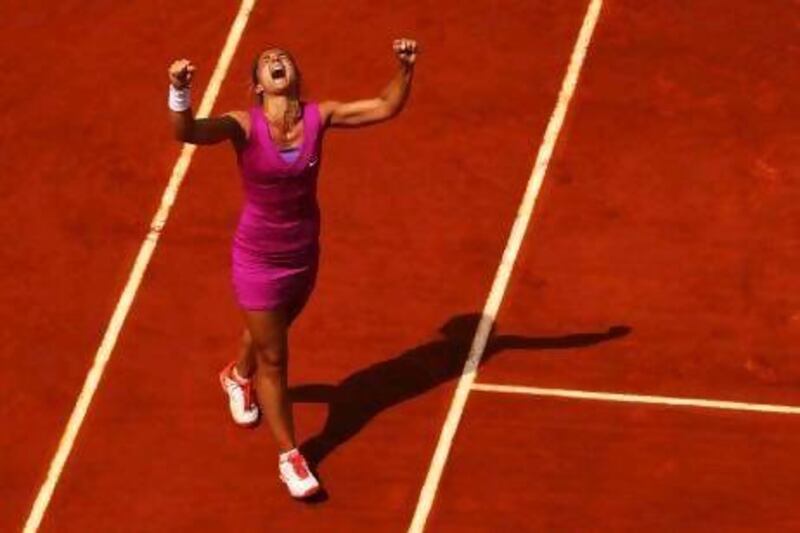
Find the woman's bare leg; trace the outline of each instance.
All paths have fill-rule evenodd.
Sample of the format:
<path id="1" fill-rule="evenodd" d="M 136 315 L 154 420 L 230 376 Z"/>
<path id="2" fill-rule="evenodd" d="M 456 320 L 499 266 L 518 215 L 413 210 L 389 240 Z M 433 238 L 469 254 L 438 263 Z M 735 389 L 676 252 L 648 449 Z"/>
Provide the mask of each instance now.
<path id="1" fill-rule="evenodd" d="M 252 338 L 248 327 L 245 327 L 242 337 L 242 342 L 236 368 L 238 375 L 243 378 L 250 379 L 254 374 L 257 367 L 257 359 L 256 352 Z M 288 323 L 287 328 L 291 325 L 301 312 L 305 305 L 307 299 L 303 299 L 287 307 L 285 315 Z"/>
<path id="2" fill-rule="evenodd" d="M 242 337 L 242 342 L 239 357 L 236 366 L 236 370 L 239 376 L 246 379 L 252 378 L 257 368 L 256 353 L 249 329 L 245 328 Z"/>
<path id="3" fill-rule="evenodd" d="M 282 310 L 274 311 L 244 311 L 245 318 L 250 335 L 256 366 L 256 389 L 263 415 L 273 433 L 280 452 L 285 452 L 296 447 L 294 426 L 291 406 L 287 389 L 288 385 L 288 323 L 286 312 Z"/>

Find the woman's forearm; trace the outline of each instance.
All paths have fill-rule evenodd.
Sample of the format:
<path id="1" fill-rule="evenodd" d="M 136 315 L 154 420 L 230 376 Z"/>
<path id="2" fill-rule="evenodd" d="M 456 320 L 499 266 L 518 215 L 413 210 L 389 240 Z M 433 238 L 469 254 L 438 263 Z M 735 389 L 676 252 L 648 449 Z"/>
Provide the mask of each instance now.
<path id="1" fill-rule="evenodd" d="M 413 78 L 414 65 L 401 64 L 397 73 L 384 90 L 380 97 L 385 102 L 390 115 L 393 116 L 400 112 L 404 106 L 410 92 L 411 83 Z"/>
<path id="2" fill-rule="evenodd" d="M 195 120 L 191 106 L 191 94 L 188 86 L 176 87 L 175 82 L 178 75 L 173 70 L 180 72 L 180 68 L 191 64 L 187 60 L 174 62 L 170 72 L 171 82 L 168 98 L 168 107 L 170 111 L 170 118 L 173 128 L 173 135 L 175 139 L 181 142 L 193 144 L 213 144 L 226 140 L 241 140 L 243 133 L 236 119 L 230 113 L 224 116 Z"/>
<path id="3" fill-rule="evenodd" d="M 191 93 L 190 88 L 195 69 L 194 65 L 187 59 L 181 59 L 173 62 L 168 69 L 170 83 L 169 87 L 168 104 L 170 111 L 170 117 L 173 124 L 174 136 L 177 141 L 192 142 L 192 134 L 194 127 L 194 118 L 191 107 Z"/>

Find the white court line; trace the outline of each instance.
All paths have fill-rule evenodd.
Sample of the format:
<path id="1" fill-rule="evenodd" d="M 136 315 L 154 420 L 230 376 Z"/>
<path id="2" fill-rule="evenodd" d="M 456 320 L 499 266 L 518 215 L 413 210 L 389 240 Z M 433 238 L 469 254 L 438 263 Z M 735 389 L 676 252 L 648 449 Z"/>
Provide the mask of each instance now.
<path id="1" fill-rule="evenodd" d="M 518 211 L 471 346 L 470 351 L 443 426 L 408 532 L 419 533 L 423 531 L 433 504 L 439 483 L 471 386 L 475 379 L 476 371 L 484 350 L 488 336 L 495 319 L 522 242 L 570 101 L 575 90 L 580 72 L 602 5 L 602 0 L 591 0 L 585 16 L 563 81 L 555 108 L 550 118 L 524 195 Z"/>
<path id="2" fill-rule="evenodd" d="M 471 389 L 478 391 L 517 394 L 537 396 L 598 401 L 642 404 L 724 410 L 800 415 L 800 406 L 794 406 L 705 399 L 617 393 L 563 389 L 477 383 L 472 385 Z"/>
<path id="3" fill-rule="evenodd" d="M 189 165 L 196 146 L 184 144 L 180 155 L 174 166 L 159 207 L 151 222 L 150 228 L 141 246 L 126 284 L 116 306 L 67 424 L 49 468 L 46 479 L 40 488 L 24 527 L 24 533 L 32 533 L 38 530 L 55 488 L 92 400 L 142 279 L 156 246 Z M 198 118 L 207 117 L 212 109 L 255 2 L 255 0 L 243 0 L 227 37 L 225 44 L 204 94 L 197 114 Z"/>

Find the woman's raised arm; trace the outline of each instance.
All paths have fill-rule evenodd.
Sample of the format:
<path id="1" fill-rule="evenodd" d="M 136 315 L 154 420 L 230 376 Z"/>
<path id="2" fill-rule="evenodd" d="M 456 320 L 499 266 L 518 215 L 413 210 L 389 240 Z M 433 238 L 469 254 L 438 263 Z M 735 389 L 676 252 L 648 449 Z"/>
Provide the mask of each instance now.
<path id="1" fill-rule="evenodd" d="M 169 69 L 170 87 L 169 104 L 171 120 L 173 124 L 175 139 L 182 142 L 201 145 L 215 144 L 226 140 L 230 140 L 237 144 L 246 140 L 247 134 L 246 130 L 247 114 L 242 112 L 233 112 L 217 117 L 201 119 L 195 119 L 191 108 L 190 95 L 189 91 L 195 68 L 189 60 L 182 59 L 173 62 Z"/>
<path id="2" fill-rule="evenodd" d="M 402 109 L 409 95 L 418 47 L 416 41 L 409 39 L 399 39 L 394 41 L 393 48 L 400 63 L 400 67 L 398 72 L 379 97 L 348 102 L 328 101 L 320 103 L 320 109 L 324 122 L 328 125 L 334 127 L 355 127 L 364 126 L 384 121 L 397 115 Z"/>

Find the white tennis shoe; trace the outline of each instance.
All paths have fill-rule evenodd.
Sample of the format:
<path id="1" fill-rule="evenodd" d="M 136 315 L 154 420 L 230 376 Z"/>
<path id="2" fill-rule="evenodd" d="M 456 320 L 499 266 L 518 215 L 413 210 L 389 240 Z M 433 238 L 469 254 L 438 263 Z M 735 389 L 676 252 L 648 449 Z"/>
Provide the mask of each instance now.
<path id="1" fill-rule="evenodd" d="M 241 378 L 235 371 L 235 367 L 236 361 L 233 361 L 222 370 L 219 375 L 221 386 L 228 396 L 229 400 L 229 407 L 232 418 L 236 424 L 247 427 L 256 424 L 260 415 L 259 407 L 256 401 L 252 380 Z"/>
<path id="2" fill-rule="evenodd" d="M 292 497 L 297 498 L 305 498 L 314 495 L 319 491 L 320 487 L 319 483 L 310 470 L 305 459 L 300 452 L 296 450 L 292 450 L 279 459 L 279 466 L 280 478 L 286 485 Z"/>

